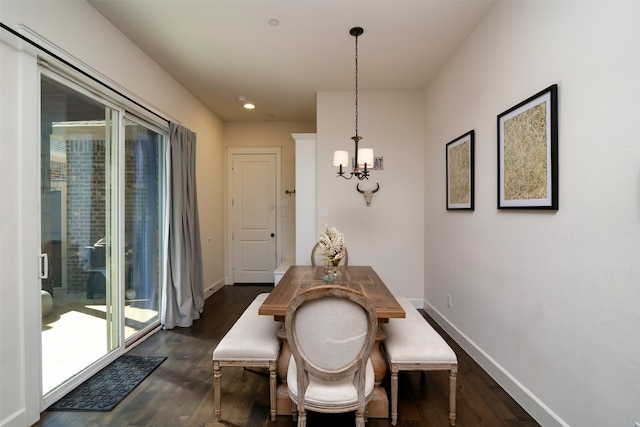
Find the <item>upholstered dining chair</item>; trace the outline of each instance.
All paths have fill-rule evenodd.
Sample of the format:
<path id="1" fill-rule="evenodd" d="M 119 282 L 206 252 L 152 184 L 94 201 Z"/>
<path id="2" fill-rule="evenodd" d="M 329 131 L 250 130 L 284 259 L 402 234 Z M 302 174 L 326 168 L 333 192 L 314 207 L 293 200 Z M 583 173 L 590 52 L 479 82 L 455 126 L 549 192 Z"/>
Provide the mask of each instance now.
<path id="1" fill-rule="evenodd" d="M 291 354 L 287 375 L 288 392 L 293 403 L 293 416 L 298 418 L 298 427 L 306 427 L 307 410 L 327 413 L 356 412 L 356 427 L 364 427 L 366 406 L 372 395 L 374 384 L 374 373 L 370 355 L 377 329 L 377 316 L 372 302 L 364 295 L 354 290 L 339 286 L 325 285 L 306 290 L 293 299 L 288 308 L 285 319 L 285 330 Z"/>
<path id="2" fill-rule="evenodd" d="M 312 249 L 311 256 L 311 265 L 314 266 L 319 265 L 323 265 L 325 257 L 323 252 L 320 246 L 317 242 Z M 341 259 L 339 265 L 344 266 L 348 266 L 348 252 L 345 246 L 345 255 L 343 259 Z"/>

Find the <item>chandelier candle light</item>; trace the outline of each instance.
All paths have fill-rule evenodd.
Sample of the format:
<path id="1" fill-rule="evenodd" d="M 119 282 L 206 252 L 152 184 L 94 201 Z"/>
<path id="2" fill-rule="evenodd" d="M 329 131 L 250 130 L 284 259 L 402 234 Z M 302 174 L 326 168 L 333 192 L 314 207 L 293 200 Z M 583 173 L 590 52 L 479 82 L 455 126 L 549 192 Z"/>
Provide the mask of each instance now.
<path id="1" fill-rule="evenodd" d="M 366 167 L 372 167 L 374 160 L 374 156 L 373 149 L 369 148 L 358 148 L 359 142 L 362 138 L 358 133 L 358 37 L 363 34 L 364 30 L 360 27 L 355 27 L 350 29 L 349 33 L 355 37 L 355 136 L 351 137 L 355 144 L 355 159 L 353 165 L 353 170 L 348 174 L 343 171 L 343 166 L 349 166 L 349 152 L 341 150 L 334 152 L 334 165 L 339 167 L 338 175 L 346 179 L 352 179 L 355 175 L 359 180 L 368 179 L 369 175 L 369 171 Z"/>

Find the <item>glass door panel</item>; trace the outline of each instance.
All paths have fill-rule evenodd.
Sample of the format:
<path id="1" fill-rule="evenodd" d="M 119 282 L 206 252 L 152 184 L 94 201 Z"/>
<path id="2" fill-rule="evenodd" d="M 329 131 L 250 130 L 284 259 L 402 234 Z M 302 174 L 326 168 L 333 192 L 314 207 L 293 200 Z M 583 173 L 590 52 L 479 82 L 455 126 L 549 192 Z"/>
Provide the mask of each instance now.
<path id="1" fill-rule="evenodd" d="M 43 75 L 41 81 L 41 201 L 42 249 L 49 259 L 49 276 L 42 280 L 42 351 L 43 395 L 50 393 L 119 346 L 119 282 L 118 211 L 118 143 L 121 114 L 88 94 Z"/>
<path id="2" fill-rule="evenodd" d="M 161 262 L 162 258 L 162 227 L 163 165 L 163 134 L 146 125 L 125 117 L 124 196 L 124 213 L 125 239 L 124 258 L 125 280 L 124 333 L 127 340 L 135 337 L 137 333 L 159 323 L 160 286 L 162 274 Z"/>

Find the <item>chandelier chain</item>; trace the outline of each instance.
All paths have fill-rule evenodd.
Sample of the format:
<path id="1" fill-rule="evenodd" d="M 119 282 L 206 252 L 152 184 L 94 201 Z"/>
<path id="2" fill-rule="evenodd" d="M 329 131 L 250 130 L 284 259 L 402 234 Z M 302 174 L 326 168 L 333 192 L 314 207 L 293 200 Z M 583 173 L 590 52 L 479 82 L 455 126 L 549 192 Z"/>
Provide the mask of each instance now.
<path id="1" fill-rule="evenodd" d="M 355 39 L 355 132 L 356 138 L 358 135 L 358 37 L 356 34 Z"/>

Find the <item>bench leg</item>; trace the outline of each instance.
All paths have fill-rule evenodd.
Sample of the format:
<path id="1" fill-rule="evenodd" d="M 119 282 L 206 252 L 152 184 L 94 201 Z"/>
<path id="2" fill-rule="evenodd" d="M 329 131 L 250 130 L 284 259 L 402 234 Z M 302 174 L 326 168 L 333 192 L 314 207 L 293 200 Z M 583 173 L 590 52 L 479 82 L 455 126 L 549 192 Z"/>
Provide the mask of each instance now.
<path id="1" fill-rule="evenodd" d="M 220 422 L 221 416 L 221 384 L 220 386 L 221 379 L 221 375 L 220 362 L 216 361 L 213 361 L 214 380 L 214 390 L 215 412 L 216 420 Z"/>
<path id="2" fill-rule="evenodd" d="M 398 417 L 398 383 L 398 369 L 395 365 L 391 365 L 391 424 L 396 426 Z"/>
<path id="3" fill-rule="evenodd" d="M 450 408 L 449 417 L 451 426 L 455 426 L 456 420 L 456 382 L 458 367 L 457 363 L 451 366 L 449 379 L 450 385 Z"/>
<path id="4" fill-rule="evenodd" d="M 271 421 L 276 421 L 276 400 L 277 380 L 276 365 L 276 361 L 269 361 L 270 388 L 270 407 Z"/>

